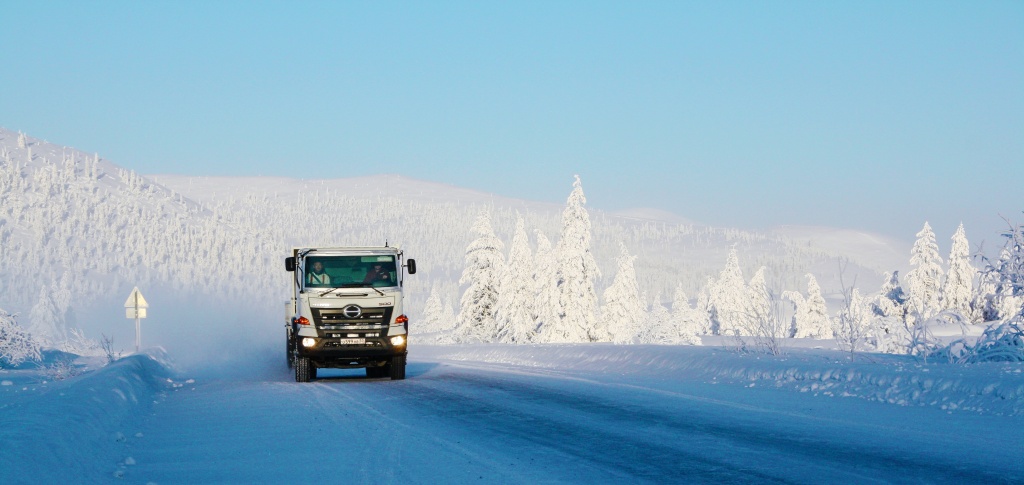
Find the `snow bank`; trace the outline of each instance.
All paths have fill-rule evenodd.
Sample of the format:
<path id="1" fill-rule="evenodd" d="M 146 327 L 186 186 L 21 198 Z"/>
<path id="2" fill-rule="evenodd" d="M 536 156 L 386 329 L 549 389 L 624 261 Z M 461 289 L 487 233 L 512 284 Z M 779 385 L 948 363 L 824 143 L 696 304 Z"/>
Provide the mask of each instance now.
<path id="1" fill-rule="evenodd" d="M 168 385 L 165 380 L 169 372 L 159 355 L 140 354 L 125 358 L 108 366 L 72 379 L 50 382 L 42 381 L 38 373 L 13 375 L 4 379 L 12 384 L 0 388 L 0 479 L 0 483 L 74 483 L 93 482 L 122 475 L 128 457 L 124 453 L 130 440 L 139 439 L 137 427 Z"/>
<path id="2" fill-rule="evenodd" d="M 671 381 L 694 380 L 751 387 L 766 386 L 830 397 L 851 397 L 903 406 L 930 406 L 949 411 L 1002 415 L 1024 415 L 1024 363 L 985 363 L 969 365 L 925 363 L 908 356 L 881 354 L 859 354 L 851 361 L 848 353 L 819 349 L 789 349 L 782 357 L 742 353 L 719 347 L 661 346 L 622 346 L 594 344 L 589 345 L 540 345 L 534 346 L 488 345 L 438 346 L 414 350 L 416 358 L 470 362 L 498 363 L 524 367 L 621 376 L 650 377 Z"/>

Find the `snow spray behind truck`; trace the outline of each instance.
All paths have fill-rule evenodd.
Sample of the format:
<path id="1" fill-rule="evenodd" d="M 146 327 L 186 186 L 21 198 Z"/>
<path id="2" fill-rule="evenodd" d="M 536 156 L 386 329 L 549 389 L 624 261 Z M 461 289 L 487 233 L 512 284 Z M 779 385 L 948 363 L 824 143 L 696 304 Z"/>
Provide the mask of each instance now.
<path id="1" fill-rule="evenodd" d="M 296 382 L 308 382 L 316 378 L 318 368 L 365 368 L 368 377 L 389 377 L 393 380 L 405 379 L 408 336 L 408 318 L 403 311 L 403 268 L 410 274 L 416 273 L 415 259 L 404 261 L 402 249 L 386 246 L 374 247 L 293 248 L 293 255 L 285 260 L 286 269 L 293 274 L 293 296 L 286 304 L 287 363 L 294 368 Z"/>

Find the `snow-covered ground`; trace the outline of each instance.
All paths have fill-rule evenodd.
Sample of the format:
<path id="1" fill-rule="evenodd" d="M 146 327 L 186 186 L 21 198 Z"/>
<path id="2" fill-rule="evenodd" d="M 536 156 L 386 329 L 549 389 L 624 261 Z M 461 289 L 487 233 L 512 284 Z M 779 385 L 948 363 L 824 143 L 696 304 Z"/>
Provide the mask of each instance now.
<path id="1" fill-rule="evenodd" d="M 109 366 L 85 359 L 83 375 L 53 382 L 38 369 L 0 370 L 0 483 L 239 483 L 358 482 L 466 483 L 755 482 L 839 483 L 904 482 L 943 483 L 1010 483 L 1024 481 L 1021 438 L 1024 428 L 1024 364 L 955 365 L 923 362 L 904 356 L 861 354 L 854 357 L 833 350 L 792 348 L 781 357 L 741 353 L 727 346 L 621 346 L 594 344 L 526 346 L 490 345 L 412 346 L 408 380 L 366 379 L 360 370 L 326 370 L 314 384 L 296 384 L 279 356 L 260 352 L 221 366 L 175 371 L 160 350 L 129 356 Z"/>

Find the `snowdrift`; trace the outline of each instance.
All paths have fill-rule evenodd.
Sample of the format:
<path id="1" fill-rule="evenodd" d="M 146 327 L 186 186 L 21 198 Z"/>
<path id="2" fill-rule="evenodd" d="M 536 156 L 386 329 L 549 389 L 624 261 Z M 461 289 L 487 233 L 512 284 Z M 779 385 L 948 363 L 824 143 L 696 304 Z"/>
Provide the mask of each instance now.
<path id="1" fill-rule="evenodd" d="M 142 438 L 137 435 L 140 424 L 151 407 L 171 385 L 167 380 L 170 371 L 156 351 L 152 355 L 142 354 L 129 356 L 110 365 L 74 378 L 60 381 L 42 381 L 40 372 L 0 372 L 0 439 L 3 446 L 0 455 L 0 483 L 80 483 L 84 477 L 119 476 L 129 458 L 123 454 L 129 441 Z"/>

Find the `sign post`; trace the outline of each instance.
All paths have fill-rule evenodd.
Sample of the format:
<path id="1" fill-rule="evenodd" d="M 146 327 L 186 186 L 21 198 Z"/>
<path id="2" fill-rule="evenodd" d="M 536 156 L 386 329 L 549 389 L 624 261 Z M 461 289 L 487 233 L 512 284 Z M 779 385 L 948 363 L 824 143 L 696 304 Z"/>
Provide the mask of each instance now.
<path id="1" fill-rule="evenodd" d="M 140 318 L 146 318 L 148 304 L 137 287 L 135 287 L 129 296 L 125 303 L 126 313 L 126 318 L 135 319 L 136 339 L 135 344 L 137 354 L 141 345 L 141 333 Z"/>

